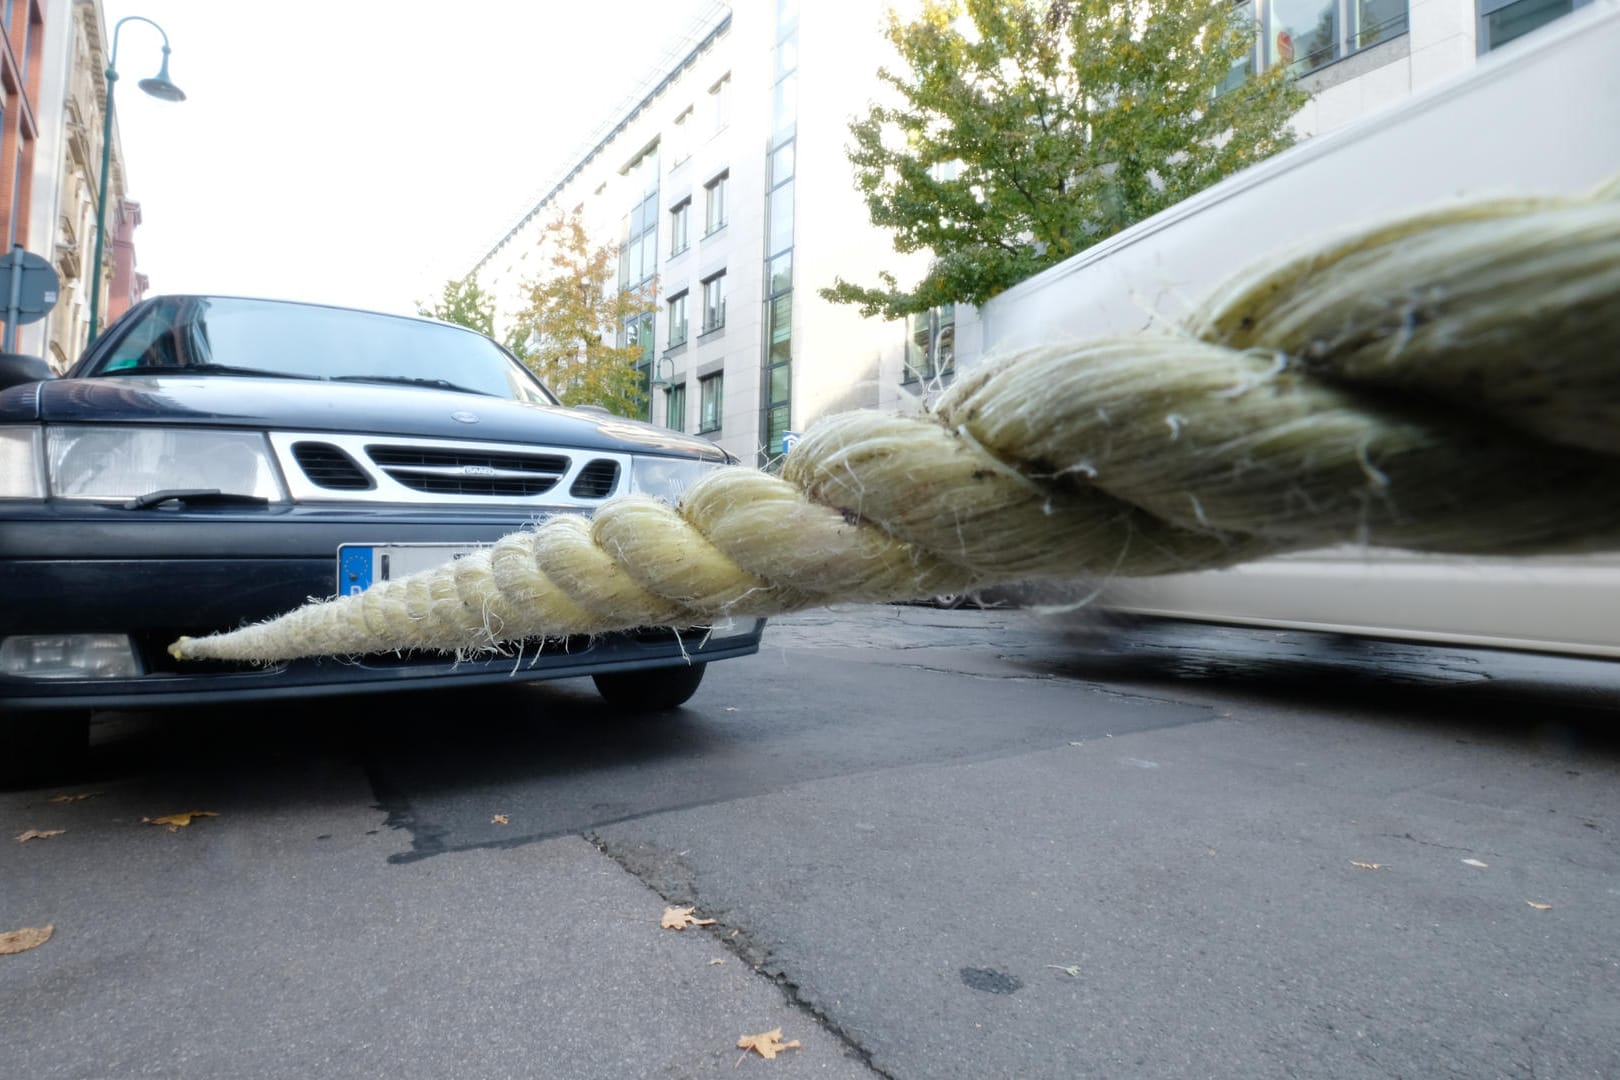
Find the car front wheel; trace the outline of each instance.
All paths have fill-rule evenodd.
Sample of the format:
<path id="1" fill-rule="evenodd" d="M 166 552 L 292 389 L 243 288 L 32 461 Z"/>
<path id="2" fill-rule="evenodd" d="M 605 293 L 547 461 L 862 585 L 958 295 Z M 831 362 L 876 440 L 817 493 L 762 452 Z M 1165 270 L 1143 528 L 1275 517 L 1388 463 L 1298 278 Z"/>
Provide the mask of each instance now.
<path id="1" fill-rule="evenodd" d="M 0 788 L 7 789 L 41 786 L 70 778 L 83 763 L 88 747 L 91 712 L 87 710 L 19 710 L 0 712 L 0 739 L 5 745 L 5 752 L 0 754 Z"/>
<path id="2" fill-rule="evenodd" d="M 653 711 L 675 708 L 689 700 L 697 690 L 703 678 L 707 664 L 699 663 L 682 666 L 597 674 L 592 677 L 598 691 L 609 704 L 635 711 Z"/>

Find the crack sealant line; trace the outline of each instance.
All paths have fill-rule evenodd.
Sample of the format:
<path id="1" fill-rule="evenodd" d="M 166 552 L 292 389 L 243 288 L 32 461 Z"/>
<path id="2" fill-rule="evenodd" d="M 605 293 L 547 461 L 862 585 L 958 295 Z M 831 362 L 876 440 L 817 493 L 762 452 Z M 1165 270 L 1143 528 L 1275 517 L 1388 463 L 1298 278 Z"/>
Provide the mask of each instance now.
<path id="1" fill-rule="evenodd" d="M 781 970 L 770 970 L 773 953 L 755 939 L 747 928 L 732 923 L 723 913 L 706 908 L 693 890 L 689 896 L 673 896 L 661 889 L 640 872 L 631 860 L 621 857 L 609 841 L 593 830 L 581 835 L 599 851 L 670 906 L 695 905 L 706 917 L 717 919 L 712 933 L 725 948 L 759 975 L 776 985 L 789 1006 L 810 1018 L 818 1028 L 836 1039 L 848 1053 L 884 1080 L 895 1080 L 894 1076 L 874 1063 L 871 1051 L 823 1009 L 810 1001 L 801 993 L 800 985 Z"/>

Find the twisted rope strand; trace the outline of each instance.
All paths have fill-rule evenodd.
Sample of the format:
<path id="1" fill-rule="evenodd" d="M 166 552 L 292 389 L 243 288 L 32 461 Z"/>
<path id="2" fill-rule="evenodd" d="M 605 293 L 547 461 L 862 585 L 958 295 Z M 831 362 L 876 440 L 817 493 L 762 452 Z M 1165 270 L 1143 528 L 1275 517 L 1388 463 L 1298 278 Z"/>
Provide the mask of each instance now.
<path id="1" fill-rule="evenodd" d="M 1225 566 L 1263 555 L 1348 541 L 1438 552 L 1514 554 L 1620 548 L 1620 181 L 1585 198 L 1511 199 L 1458 205 L 1403 218 L 1235 276 L 1180 331 L 1026 350 L 964 374 L 929 414 L 907 417 L 854 411 L 817 422 L 785 460 L 780 478 L 742 467 L 715 470 L 673 507 L 642 495 L 612 499 L 591 519 L 565 513 L 440 568 L 303 608 L 264 623 L 171 645 L 175 657 L 272 660 L 417 649 L 478 652 L 516 641 L 775 614 L 836 601 L 904 600 L 1010 581 L 1109 574 L 1146 575 Z"/>

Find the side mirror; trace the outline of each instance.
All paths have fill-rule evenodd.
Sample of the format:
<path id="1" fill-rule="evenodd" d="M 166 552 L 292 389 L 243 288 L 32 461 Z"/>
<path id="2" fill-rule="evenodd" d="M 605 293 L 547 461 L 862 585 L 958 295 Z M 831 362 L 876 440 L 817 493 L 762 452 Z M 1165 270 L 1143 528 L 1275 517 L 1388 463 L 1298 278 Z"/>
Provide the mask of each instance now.
<path id="1" fill-rule="evenodd" d="M 55 374 L 41 357 L 12 353 L 0 353 L 0 389 L 56 378 Z"/>

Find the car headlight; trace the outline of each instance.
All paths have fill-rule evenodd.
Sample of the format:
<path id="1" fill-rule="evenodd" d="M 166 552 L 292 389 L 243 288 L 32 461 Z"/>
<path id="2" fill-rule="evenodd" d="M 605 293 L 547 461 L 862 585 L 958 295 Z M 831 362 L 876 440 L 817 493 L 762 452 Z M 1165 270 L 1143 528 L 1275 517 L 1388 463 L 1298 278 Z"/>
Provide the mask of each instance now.
<path id="1" fill-rule="evenodd" d="M 0 428 L 0 498 L 40 499 L 45 495 L 38 428 Z"/>
<path id="2" fill-rule="evenodd" d="M 88 426 L 64 426 L 47 428 L 47 467 L 50 495 L 62 499 L 126 500 L 163 489 L 202 489 L 279 501 L 286 498 L 263 433 L 192 428 Z"/>
<path id="3" fill-rule="evenodd" d="M 678 502 L 683 493 L 699 479 L 721 466 L 716 462 L 685 458 L 673 458 L 633 455 L 631 460 L 630 491 L 662 498 L 673 505 Z"/>

